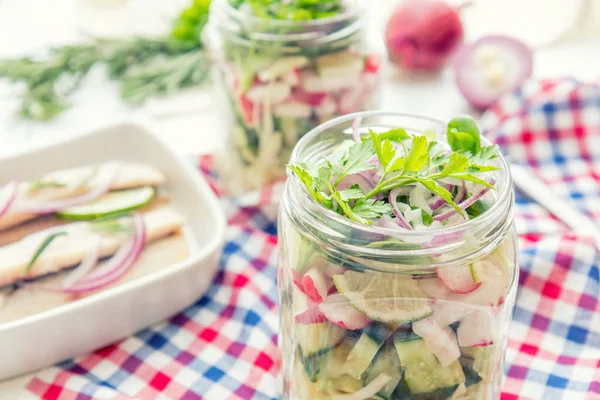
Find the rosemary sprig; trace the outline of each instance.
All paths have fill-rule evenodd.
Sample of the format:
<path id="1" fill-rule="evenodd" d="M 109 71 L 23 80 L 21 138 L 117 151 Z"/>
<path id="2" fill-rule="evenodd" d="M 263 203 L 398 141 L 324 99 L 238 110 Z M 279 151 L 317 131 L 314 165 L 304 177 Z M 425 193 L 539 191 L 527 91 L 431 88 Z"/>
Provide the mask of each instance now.
<path id="1" fill-rule="evenodd" d="M 25 274 L 28 274 L 30 270 L 35 263 L 39 258 L 45 250 L 52 242 L 55 238 L 62 236 L 67 235 L 67 231 L 56 232 L 51 234 L 44 240 L 31 259 L 27 265 L 25 269 Z"/>

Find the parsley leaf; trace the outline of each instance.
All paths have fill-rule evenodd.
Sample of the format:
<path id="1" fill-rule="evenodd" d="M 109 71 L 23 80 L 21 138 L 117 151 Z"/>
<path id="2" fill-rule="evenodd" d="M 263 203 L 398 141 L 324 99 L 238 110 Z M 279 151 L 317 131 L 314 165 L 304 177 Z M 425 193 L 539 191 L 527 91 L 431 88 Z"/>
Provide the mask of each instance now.
<path id="1" fill-rule="evenodd" d="M 333 161 L 330 160 L 332 170 L 336 177 L 336 185 L 346 176 L 369 170 L 375 168 L 375 165 L 368 162 L 373 155 L 374 149 L 374 143 L 370 141 L 362 141 L 354 144 L 350 148 L 347 153 L 343 155 L 340 159 Z"/>
<path id="2" fill-rule="evenodd" d="M 330 187 L 331 193 L 336 202 L 343 212 L 342 214 L 355 221 L 362 224 L 372 224 L 372 222 L 358 214 L 355 213 L 352 207 L 351 208 L 347 201 L 342 198 L 342 195 L 331 186 Z"/>
<path id="3" fill-rule="evenodd" d="M 482 185 L 491 189 L 495 189 L 495 187 L 489 184 L 489 183 L 482 179 L 478 178 L 471 174 L 467 173 L 462 173 L 464 174 L 456 174 L 451 177 L 455 178 L 469 181 Z"/>
<path id="4" fill-rule="evenodd" d="M 395 128 L 386 132 L 380 133 L 377 136 L 382 140 L 390 140 L 396 142 L 400 142 L 404 140 L 409 139 L 411 136 L 407 133 L 405 129 L 401 128 Z"/>
<path id="5" fill-rule="evenodd" d="M 469 159 L 465 156 L 456 152 L 450 154 L 447 164 L 444 167 L 442 171 L 432 177 L 432 179 L 437 179 L 455 174 L 466 170 L 469 164 Z"/>
<path id="6" fill-rule="evenodd" d="M 499 147 L 496 145 L 488 145 L 490 146 L 485 146 L 481 148 L 479 152 L 475 153 L 471 158 L 471 161 L 475 164 L 480 164 L 488 162 L 493 159 L 497 158 L 499 155 Z"/>
<path id="7" fill-rule="evenodd" d="M 321 192 L 315 187 L 315 183 L 313 177 L 309 171 L 308 167 L 304 163 L 296 165 L 289 165 L 288 168 L 294 172 L 302 182 L 311 196 L 320 203 L 326 207 L 331 201 Z"/>
<path id="8" fill-rule="evenodd" d="M 410 150 L 406 157 L 404 168 L 404 172 L 417 172 L 421 170 L 427 163 L 429 159 L 427 138 L 424 136 L 415 136 L 412 141 L 412 145 Z"/>
<path id="9" fill-rule="evenodd" d="M 378 218 L 385 214 L 390 214 L 393 210 L 391 206 L 383 201 L 378 201 L 374 199 L 364 199 L 364 198 L 357 201 L 352 210 L 354 214 L 363 218 Z"/>
<path id="10" fill-rule="evenodd" d="M 351 187 L 353 188 L 337 191 L 342 199 L 345 201 L 353 200 L 362 198 L 365 196 L 364 195 L 360 189 L 356 187 Z"/>

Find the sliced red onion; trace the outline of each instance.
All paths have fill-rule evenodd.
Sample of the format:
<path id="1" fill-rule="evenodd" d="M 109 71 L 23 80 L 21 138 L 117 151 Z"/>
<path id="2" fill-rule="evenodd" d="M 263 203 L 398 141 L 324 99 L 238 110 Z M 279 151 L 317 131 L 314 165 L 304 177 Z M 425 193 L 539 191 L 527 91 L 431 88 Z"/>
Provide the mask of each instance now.
<path id="1" fill-rule="evenodd" d="M 11 181 L 5 185 L 3 192 L 4 196 L 0 203 L 0 218 L 7 213 L 16 199 L 18 191 L 18 187 L 19 185 L 17 181 Z"/>
<path id="2" fill-rule="evenodd" d="M 421 209 L 425 211 L 429 214 L 431 214 L 432 210 L 427 201 L 431 196 L 431 192 L 421 184 L 417 184 L 411 192 L 409 196 L 409 203 L 410 205 Z"/>
<path id="3" fill-rule="evenodd" d="M 100 248 L 102 237 L 98 235 L 94 237 L 94 241 L 92 249 L 84 258 L 78 267 L 75 268 L 65 279 L 62 284 L 64 289 L 70 288 L 80 280 L 87 274 L 97 265 L 100 254 Z"/>
<path id="4" fill-rule="evenodd" d="M 108 192 L 119 171 L 119 163 L 111 163 L 106 165 L 99 171 L 97 180 L 93 184 L 93 189 L 84 194 L 73 198 L 67 199 L 41 202 L 33 200 L 16 202 L 14 210 L 25 213 L 42 214 L 49 214 L 67 208 L 92 202 Z"/>
<path id="5" fill-rule="evenodd" d="M 358 185 L 360 189 L 363 193 L 367 193 L 371 190 L 372 186 L 369 179 L 364 175 L 360 173 L 345 176 L 336 188 L 339 190 L 343 190 L 348 189 L 355 185 Z"/>
<path id="6" fill-rule="evenodd" d="M 466 183 L 463 181 L 461 185 L 458 188 L 457 193 L 454 200 L 455 203 L 459 203 L 463 201 L 466 195 L 467 188 L 466 187 Z"/>
<path id="7" fill-rule="evenodd" d="M 352 137 L 355 142 L 360 142 L 360 138 L 359 129 L 362 118 L 362 117 L 359 116 L 354 119 L 352 123 Z"/>
<path id="8" fill-rule="evenodd" d="M 429 206 L 433 211 L 437 210 L 447 204 L 447 203 L 444 199 L 437 195 L 433 197 L 428 201 Z M 455 186 L 450 184 L 447 188 L 449 192 L 453 192 Z M 456 203 L 456 198 L 455 201 Z"/>
<path id="9" fill-rule="evenodd" d="M 412 228 L 403 215 L 398 206 L 397 198 L 400 194 L 402 188 L 400 186 L 399 188 L 395 188 L 390 192 L 388 200 L 393 207 L 393 211 L 396 217 L 396 223 L 401 227 L 408 230 L 412 230 Z"/>
<path id="10" fill-rule="evenodd" d="M 103 288 L 119 280 L 128 272 L 138 259 L 146 244 L 146 231 L 143 217 L 139 214 L 134 215 L 134 224 L 136 232 L 132 239 L 120 249 L 125 248 L 129 250 L 120 252 L 107 261 L 100 273 L 91 275 L 84 279 L 77 282 L 74 286 L 64 289 L 64 292 L 71 293 L 82 293 Z"/>
<path id="11" fill-rule="evenodd" d="M 474 194 L 470 197 L 464 201 L 458 204 L 458 207 L 464 211 L 465 209 L 469 207 L 482 197 L 491 189 L 487 187 L 483 187 L 480 191 Z M 434 220 L 441 221 L 446 220 L 459 212 L 453 208 L 438 215 L 434 216 Z M 491 185 L 495 185 L 495 180 L 491 179 L 489 183 Z"/>

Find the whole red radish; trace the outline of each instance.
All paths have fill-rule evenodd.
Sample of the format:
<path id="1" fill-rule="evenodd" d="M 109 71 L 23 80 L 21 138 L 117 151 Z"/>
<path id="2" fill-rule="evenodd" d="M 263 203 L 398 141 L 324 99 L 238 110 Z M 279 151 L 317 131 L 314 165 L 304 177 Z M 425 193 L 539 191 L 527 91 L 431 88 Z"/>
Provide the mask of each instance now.
<path id="1" fill-rule="evenodd" d="M 458 10 L 440 0 L 407 0 L 396 8 L 387 24 L 385 38 L 391 61 L 408 70 L 437 70 L 447 65 L 451 56 L 463 40 L 464 33 Z"/>

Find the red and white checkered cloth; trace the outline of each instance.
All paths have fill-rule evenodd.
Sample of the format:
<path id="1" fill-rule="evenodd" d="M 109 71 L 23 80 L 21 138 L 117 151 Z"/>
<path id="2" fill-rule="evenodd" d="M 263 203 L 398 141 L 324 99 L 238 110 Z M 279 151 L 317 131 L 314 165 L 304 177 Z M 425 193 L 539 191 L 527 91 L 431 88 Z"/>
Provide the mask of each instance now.
<path id="1" fill-rule="evenodd" d="M 29 393 L 44 399 L 203 399 L 211 400 L 244 399 L 277 399 L 278 352 L 276 346 L 277 321 L 276 296 L 276 201 L 281 191 L 281 183 L 233 202 L 221 197 L 230 224 L 220 272 L 208 293 L 193 306 L 166 322 L 97 352 L 40 372 L 28 385 Z M 589 238 L 577 236 L 542 208 L 518 195 L 516 220 L 521 242 L 521 273 L 519 293 L 509 340 L 502 399 L 591 400 L 600 398 L 600 278 L 598 252 Z M 570 197 L 580 209 L 600 223 L 600 87 L 580 84 L 572 80 L 529 82 L 517 93 L 505 97 L 482 117 L 482 123 L 488 135 L 498 143 L 514 162 L 526 164 L 559 195 Z M 214 185 L 210 158 L 203 158 L 200 167 Z"/>

